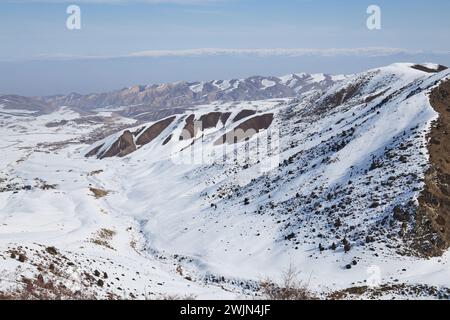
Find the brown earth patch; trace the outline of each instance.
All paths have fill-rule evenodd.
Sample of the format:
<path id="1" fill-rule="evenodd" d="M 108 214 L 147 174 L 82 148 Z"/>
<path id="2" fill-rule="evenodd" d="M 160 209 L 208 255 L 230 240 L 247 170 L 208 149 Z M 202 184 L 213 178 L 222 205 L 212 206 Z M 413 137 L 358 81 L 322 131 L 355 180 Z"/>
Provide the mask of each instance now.
<path id="1" fill-rule="evenodd" d="M 428 150 L 430 155 L 430 167 L 425 176 L 425 186 L 423 191 L 419 198 L 419 206 L 416 218 L 416 238 L 421 239 L 414 245 L 419 252 L 426 256 L 437 256 L 442 254 L 444 250 L 450 247 L 450 80 L 447 80 L 434 89 L 430 95 L 430 102 L 434 109 L 439 113 L 439 117 L 433 124 L 429 136 Z"/>
<path id="2" fill-rule="evenodd" d="M 199 121 L 203 122 L 202 123 L 202 128 L 203 130 L 216 127 L 218 123 L 221 118 L 222 114 L 221 112 L 210 112 L 212 113 L 205 114 L 200 117 Z"/>
<path id="3" fill-rule="evenodd" d="M 227 113 L 222 113 L 221 118 L 222 119 L 220 119 L 223 125 L 225 125 L 226 124 L 228 120 L 231 115 L 231 112 L 225 112 Z"/>
<path id="4" fill-rule="evenodd" d="M 446 70 L 447 68 L 446 66 L 440 65 L 437 66 L 437 69 L 432 69 L 425 66 L 423 65 L 417 64 L 411 67 L 412 68 L 421 71 L 429 73 L 437 73 Z"/>
<path id="5" fill-rule="evenodd" d="M 240 142 L 249 139 L 261 131 L 269 128 L 273 121 L 273 113 L 253 117 L 245 121 L 232 130 L 227 133 L 217 140 L 213 145 L 220 145 L 226 143 L 231 144 Z"/>
<path id="6" fill-rule="evenodd" d="M 235 117 L 234 116 L 233 123 L 234 123 L 239 121 L 243 119 L 253 115 L 257 113 L 256 112 L 255 110 L 246 110 L 248 109 L 240 111 Z"/>
<path id="7" fill-rule="evenodd" d="M 152 125 L 140 135 L 136 142 L 137 144 L 141 146 L 149 143 L 155 139 L 157 137 L 174 121 L 176 117 L 174 116 L 160 121 Z"/>
<path id="8" fill-rule="evenodd" d="M 186 123 L 183 129 L 183 133 L 180 137 L 179 140 L 185 140 L 185 138 L 192 138 L 196 135 L 197 131 L 194 125 L 195 114 L 192 114 L 186 118 L 185 123 Z M 188 137 L 184 137 L 184 135 L 188 135 Z"/>
<path id="9" fill-rule="evenodd" d="M 216 127 L 219 121 L 221 121 L 223 125 L 227 122 L 232 113 L 229 112 L 225 113 L 219 112 L 211 112 L 201 116 L 198 120 L 201 124 L 201 129 L 195 122 L 195 115 L 192 114 L 186 118 L 182 136 L 180 136 L 179 140 L 187 140 L 195 137 L 199 129 L 203 130 Z"/>
<path id="10" fill-rule="evenodd" d="M 135 151 L 136 151 L 136 146 L 134 142 L 133 134 L 128 130 L 126 130 L 119 138 L 105 153 L 100 156 L 101 159 L 109 157 L 115 157 L 113 156 L 123 157 Z"/>

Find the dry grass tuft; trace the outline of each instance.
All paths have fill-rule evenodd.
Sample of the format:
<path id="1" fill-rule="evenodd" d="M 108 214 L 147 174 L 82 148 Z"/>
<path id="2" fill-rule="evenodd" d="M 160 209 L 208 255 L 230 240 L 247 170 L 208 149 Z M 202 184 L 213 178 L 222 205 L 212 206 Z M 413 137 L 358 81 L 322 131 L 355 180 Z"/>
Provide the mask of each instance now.
<path id="1" fill-rule="evenodd" d="M 90 241 L 95 244 L 103 246 L 110 249 L 114 250 L 114 248 L 109 243 L 113 238 L 116 234 L 116 232 L 112 230 L 104 228 L 103 228 L 98 231 Z"/>
<path id="2" fill-rule="evenodd" d="M 319 299 L 308 289 L 308 286 L 297 280 L 299 272 L 291 265 L 288 270 L 284 273 L 283 278 L 283 284 L 280 286 L 270 280 L 265 280 L 260 283 L 260 289 L 264 298 L 270 300 L 315 300 Z"/>
<path id="3" fill-rule="evenodd" d="M 83 280 L 76 277 L 65 268 L 61 268 L 52 263 L 51 265 L 38 265 L 39 273 L 29 276 L 24 276 L 22 268 L 17 268 L 16 271 L 5 279 L 0 279 L 0 282 L 8 283 L 8 287 L 0 291 L 0 300 L 94 300 L 98 298 Z"/>
<path id="4" fill-rule="evenodd" d="M 89 189 L 93 194 L 95 198 L 99 199 L 104 197 L 108 195 L 109 193 L 110 192 L 100 189 L 91 187 Z"/>
<path id="5" fill-rule="evenodd" d="M 183 295 L 185 296 L 179 295 L 173 295 L 165 294 L 167 295 L 163 295 L 156 299 L 157 300 L 176 301 L 192 301 L 196 300 L 196 296 L 194 295 Z"/>
<path id="6" fill-rule="evenodd" d="M 88 176 L 94 176 L 99 174 L 103 172 L 103 170 L 99 169 L 101 170 L 95 170 L 88 173 Z"/>

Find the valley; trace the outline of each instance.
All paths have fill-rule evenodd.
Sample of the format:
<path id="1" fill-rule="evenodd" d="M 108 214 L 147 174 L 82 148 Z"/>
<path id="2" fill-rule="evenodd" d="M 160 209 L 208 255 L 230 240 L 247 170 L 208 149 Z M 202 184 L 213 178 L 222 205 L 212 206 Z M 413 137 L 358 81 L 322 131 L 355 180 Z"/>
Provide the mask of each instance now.
<path id="1" fill-rule="evenodd" d="M 450 283 L 448 164 L 448 87 L 450 71 L 441 66 L 400 63 L 356 74 L 341 76 L 297 74 L 283 77 L 254 77 L 250 79 L 132 87 L 111 93 L 27 98 L 6 96 L 0 97 L 0 203 L 0 295 L 14 296 L 16 287 L 25 288 L 31 298 L 44 297 L 130 299 L 266 299 L 262 283 L 269 281 L 281 286 L 286 271 L 295 268 L 297 279 L 316 297 L 324 299 L 397 298 L 423 298 L 448 299 Z"/>

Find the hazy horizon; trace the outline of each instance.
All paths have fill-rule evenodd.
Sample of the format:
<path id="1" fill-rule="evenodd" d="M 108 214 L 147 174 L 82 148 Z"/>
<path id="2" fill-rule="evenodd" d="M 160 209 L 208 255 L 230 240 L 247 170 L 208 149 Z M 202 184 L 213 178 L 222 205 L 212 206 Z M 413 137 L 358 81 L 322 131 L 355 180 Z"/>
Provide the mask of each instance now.
<path id="1" fill-rule="evenodd" d="M 0 38 L 2 45 L 0 56 L 0 94 L 16 94 L 28 96 L 66 94 L 71 92 L 86 93 L 109 91 L 139 84 L 238 78 L 256 75 L 279 75 L 302 72 L 313 73 L 348 74 L 396 62 L 431 62 L 450 65 L 450 45 L 446 37 L 450 29 L 450 20 L 446 18 L 450 3 L 442 0 L 422 1 L 376 1 L 381 10 L 381 30 L 369 30 L 366 23 L 368 17 L 367 8 L 373 2 L 351 0 L 339 3 L 329 0 L 312 1 L 304 0 L 261 1 L 253 0 L 87 0 L 77 1 L 55 0 L 9 0 L 0 4 Z M 69 30 L 65 24 L 70 15 L 66 11 L 70 4 L 78 4 L 80 11 L 80 30 Z"/>

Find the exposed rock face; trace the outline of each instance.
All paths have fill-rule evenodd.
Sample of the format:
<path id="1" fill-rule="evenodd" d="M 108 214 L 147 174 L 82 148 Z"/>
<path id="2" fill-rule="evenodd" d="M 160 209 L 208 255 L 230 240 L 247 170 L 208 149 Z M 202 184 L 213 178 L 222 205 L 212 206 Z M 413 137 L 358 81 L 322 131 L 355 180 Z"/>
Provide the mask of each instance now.
<path id="1" fill-rule="evenodd" d="M 202 121 L 202 126 L 203 130 L 205 129 L 214 128 L 216 127 L 218 123 L 222 116 L 222 113 L 220 112 L 212 112 L 201 116 L 199 120 L 201 123 Z"/>
<path id="2" fill-rule="evenodd" d="M 417 244 L 424 255 L 430 256 L 439 255 L 444 250 L 450 247 L 450 80 L 448 80 L 432 91 L 430 98 L 430 102 L 433 107 L 439 114 L 438 120 L 434 123 L 429 136 L 428 151 L 429 149 L 431 167 L 426 174 L 425 179 L 425 187 L 419 200 L 419 208 L 416 220 L 417 225 L 416 230 L 422 238 L 422 242 Z"/>
<path id="3" fill-rule="evenodd" d="M 437 73 L 443 71 L 447 69 L 447 67 L 442 65 L 436 65 L 436 67 L 432 67 L 424 65 L 417 64 L 413 66 L 412 67 L 412 68 L 418 70 L 429 73 Z"/>
<path id="4" fill-rule="evenodd" d="M 246 131 L 252 129 L 258 132 L 269 128 L 273 121 L 273 115 L 274 114 L 270 113 L 269 114 L 259 115 L 261 116 L 256 116 L 244 122 L 237 127 L 236 126 L 235 130 L 240 129 L 244 131 Z"/>
<path id="5" fill-rule="evenodd" d="M 122 134 L 109 148 L 105 148 L 105 142 L 97 146 L 88 152 L 85 156 L 88 157 L 96 156 L 101 159 L 114 156 L 123 157 L 152 142 L 164 132 L 177 118 L 175 115 L 150 125 L 144 125 L 133 130 L 135 131 L 126 130 Z M 214 129 L 221 130 L 231 116 L 231 112 L 210 112 L 199 116 L 197 121 L 194 114 L 187 115 L 181 125 L 183 130 L 178 140 L 189 140 L 195 137 L 199 131 L 203 131 L 206 129 Z M 239 125 L 216 141 L 216 145 L 224 143 L 237 143 L 249 139 L 262 130 L 269 128 L 273 120 L 273 113 L 268 113 L 250 118 Z M 162 143 L 162 147 L 166 145 L 174 138 L 174 132 L 170 132 Z M 256 112 L 251 110 L 244 110 L 238 114 L 238 117 L 246 117 Z M 184 119 L 180 116 L 179 120 Z"/>
<path id="6" fill-rule="evenodd" d="M 243 119 L 253 115 L 256 113 L 256 110 L 242 110 L 234 117 L 233 122 L 237 122 Z"/>
<path id="7" fill-rule="evenodd" d="M 219 145 L 226 143 L 231 144 L 238 143 L 249 139 L 261 131 L 269 128 L 273 121 L 273 113 L 253 117 L 239 125 L 233 130 L 227 133 L 217 140 L 214 144 Z"/>
<path id="8" fill-rule="evenodd" d="M 106 150 L 102 150 L 105 144 L 104 143 L 96 147 L 84 156 L 88 157 L 96 156 L 101 159 L 108 157 L 112 157 L 116 156 L 121 157 L 125 156 L 135 151 L 139 148 L 151 142 L 159 136 L 160 136 L 163 131 L 173 123 L 176 117 L 174 116 L 162 120 L 149 126 L 150 127 L 143 126 L 132 132 L 128 130 L 124 131 L 122 135 Z M 170 139 L 166 139 L 165 144 L 170 141 Z"/>
<path id="9" fill-rule="evenodd" d="M 228 120 L 231 115 L 231 112 L 225 112 L 224 114 L 223 112 L 220 119 L 223 125 L 227 125 L 226 124 Z"/>
<path id="10" fill-rule="evenodd" d="M 174 121 L 176 117 L 174 116 L 160 121 L 152 125 L 141 134 L 140 134 L 138 140 L 137 138 L 136 144 L 140 146 L 147 144 L 154 140 L 157 137 Z"/>
<path id="11" fill-rule="evenodd" d="M 100 150 L 101 149 L 103 148 L 104 144 L 100 144 L 100 145 L 96 147 L 86 154 L 85 157 L 92 157 L 96 155 L 97 155 L 97 154 Z"/>
<path id="12" fill-rule="evenodd" d="M 136 151 L 136 146 L 134 142 L 133 134 L 128 130 L 126 130 L 118 139 L 106 152 L 101 155 L 100 156 L 101 159 L 109 157 L 115 157 L 113 156 L 123 157 L 135 151 Z"/>
<path id="13" fill-rule="evenodd" d="M 183 129 L 182 135 L 180 136 L 179 140 L 188 140 L 196 136 L 199 130 L 204 130 L 212 128 L 217 128 L 219 121 L 224 125 L 225 125 L 232 113 L 228 112 L 223 113 L 221 112 L 211 112 L 200 116 L 198 120 L 195 119 L 195 115 L 192 114 L 187 117 L 185 121 L 185 125 Z"/>
<path id="14" fill-rule="evenodd" d="M 179 138 L 180 141 L 183 140 L 191 139 L 192 138 L 196 135 L 198 128 L 195 128 L 194 119 L 195 121 L 195 116 L 196 115 L 192 114 L 185 119 L 185 123 L 186 123 L 183 129 L 182 134 Z"/>

